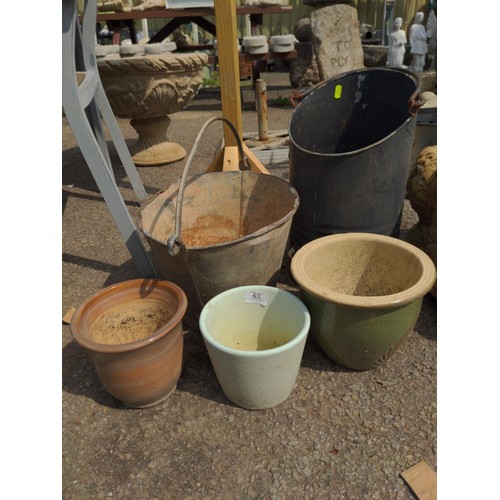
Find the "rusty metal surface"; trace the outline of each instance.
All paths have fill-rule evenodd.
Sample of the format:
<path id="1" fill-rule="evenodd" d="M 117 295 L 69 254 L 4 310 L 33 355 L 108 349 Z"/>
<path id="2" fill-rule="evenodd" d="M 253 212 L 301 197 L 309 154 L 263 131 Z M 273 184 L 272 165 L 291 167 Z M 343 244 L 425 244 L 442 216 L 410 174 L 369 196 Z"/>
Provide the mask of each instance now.
<path id="1" fill-rule="evenodd" d="M 250 172 L 217 172 L 195 176 L 188 181 L 184 195 L 181 239 L 184 244 L 177 255 L 171 256 L 167 248 L 167 240 L 174 233 L 176 208 L 179 183 L 170 186 L 142 207 L 140 226 L 146 237 L 164 278 L 181 286 L 188 296 L 188 308 L 186 319 L 193 328 L 198 328 L 198 317 L 204 304 L 214 296 L 232 287 L 253 284 L 268 284 L 280 270 L 293 216 L 298 206 L 298 195 L 288 182 L 278 177 Z"/>

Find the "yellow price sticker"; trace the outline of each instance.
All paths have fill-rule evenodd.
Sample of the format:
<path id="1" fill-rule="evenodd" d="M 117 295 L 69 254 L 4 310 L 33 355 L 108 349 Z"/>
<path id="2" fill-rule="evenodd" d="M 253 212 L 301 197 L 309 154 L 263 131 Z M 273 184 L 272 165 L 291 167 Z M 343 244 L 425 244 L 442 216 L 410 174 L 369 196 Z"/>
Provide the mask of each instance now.
<path id="1" fill-rule="evenodd" d="M 334 94 L 334 98 L 339 99 L 341 97 L 342 91 L 342 85 L 339 84 L 335 86 Z"/>

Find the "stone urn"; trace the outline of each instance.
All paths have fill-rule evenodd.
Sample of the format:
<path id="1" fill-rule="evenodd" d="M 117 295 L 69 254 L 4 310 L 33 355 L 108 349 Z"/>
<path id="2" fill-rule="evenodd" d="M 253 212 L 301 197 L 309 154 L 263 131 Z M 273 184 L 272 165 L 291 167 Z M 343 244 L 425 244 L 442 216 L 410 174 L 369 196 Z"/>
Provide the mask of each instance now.
<path id="1" fill-rule="evenodd" d="M 172 163 L 183 159 L 186 155 L 185 148 L 167 139 L 167 131 L 171 121 L 168 115 L 180 111 L 194 98 L 202 84 L 202 70 L 208 62 L 208 55 L 201 53 L 180 54 L 162 53 L 116 59 L 103 59 L 98 62 L 98 68 L 104 89 L 114 113 L 118 117 L 131 119 L 131 124 L 138 134 L 138 140 L 130 149 L 134 163 L 139 166 L 151 166 Z"/>

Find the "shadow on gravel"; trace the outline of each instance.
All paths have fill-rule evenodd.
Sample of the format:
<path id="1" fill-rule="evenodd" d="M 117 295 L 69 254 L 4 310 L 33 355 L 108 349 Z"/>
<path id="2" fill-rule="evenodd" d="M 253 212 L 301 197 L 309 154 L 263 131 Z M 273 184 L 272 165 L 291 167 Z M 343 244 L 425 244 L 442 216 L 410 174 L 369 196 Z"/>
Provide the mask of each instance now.
<path id="1" fill-rule="evenodd" d="M 226 398 L 219 384 L 209 358 L 201 333 L 196 331 L 186 331 L 184 334 L 184 356 L 182 373 L 177 385 L 177 390 L 183 392 L 187 392 L 223 405 L 236 407 L 236 405 Z"/>
<path id="2" fill-rule="evenodd" d="M 98 197 L 102 200 L 102 196 L 99 190 L 92 174 L 78 146 L 64 150 L 62 153 L 62 182 L 63 186 L 68 186 L 98 193 Z M 130 182 L 112 142 L 108 140 L 107 144 L 116 183 L 120 189 L 133 189 Z M 147 194 L 154 194 L 159 190 L 155 187 L 144 185 L 144 188 Z M 133 138 L 125 141 L 129 149 L 136 142 Z M 138 168 L 139 177 L 141 176 L 140 168 Z M 139 203 L 135 202 L 132 204 L 136 205 Z"/>
<path id="3" fill-rule="evenodd" d="M 82 193 L 74 192 L 63 187 L 62 193 L 63 199 L 63 204 L 62 202 L 63 210 L 63 215 L 67 202 L 70 197 L 91 201 L 95 201 L 104 202 L 103 195 L 99 194 L 94 195 L 86 193 Z M 124 200 L 125 205 L 131 207 L 140 207 L 140 203 L 137 201 Z"/>
<path id="4" fill-rule="evenodd" d="M 108 277 L 104 282 L 103 287 L 109 286 L 126 280 L 137 279 L 143 278 L 142 277 L 139 272 L 132 259 L 129 259 L 121 265 L 114 268 Z M 158 267 L 155 263 L 154 258 L 148 250 L 148 254 L 152 261 L 156 270 Z M 157 276 L 158 279 L 162 279 L 161 276 Z M 147 251 L 148 249 L 147 245 L 146 247 Z"/>
<path id="5" fill-rule="evenodd" d="M 336 364 L 324 353 L 311 333 L 309 333 L 306 343 L 302 360 L 301 367 L 309 368 L 318 371 L 322 371 L 338 373 L 347 373 L 355 371 Z"/>
<path id="6" fill-rule="evenodd" d="M 423 337 L 433 341 L 437 341 L 437 301 L 431 294 L 427 294 L 423 299 L 421 312 L 414 327 L 415 332 Z"/>
<path id="7" fill-rule="evenodd" d="M 77 344 L 73 340 L 64 347 L 62 353 L 62 387 L 64 391 L 76 395 L 86 397 L 93 400 L 97 403 L 112 408 L 125 409 L 129 409 L 128 407 L 110 395 L 102 385 L 86 352 Z"/>
<path id="8" fill-rule="evenodd" d="M 101 287 L 104 288 L 110 285 L 127 280 L 141 278 L 141 277 L 132 259 L 129 260 L 119 266 L 90 258 L 72 255 L 67 253 L 62 253 L 62 260 L 63 262 L 86 268 L 109 273 L 108 277 Z"/>
<path id="9" fill-rule="evenodd" d="M 216 378 L 199 332 L 185 332 L 183 369 L 175 391 L 186 392 L 228 406 L 237 407 L 226 398 Z M 130 410 L 135 410 L 128 407 L 110 395 L 102 385 L 97 375 L 90 359 L 85 350 L 72 341 L 63 348 L 62 355 L 62 386 L 64 391 L 79 396 L 83 396 L 92 400 L 101 405 L 111 408 Z"/>
<path id="10" fill-rule="evenodd" d="M 62 182 L 63 186 L 70 186 L 80 188 L 89 191 L 94 191 L 100 194 L 99 190 L 90 170 L 83 156 L 79 147 L 74 147 L 62 151 Z M 117 177 L 117 182 L 120 186 L 119 177 Z"/>

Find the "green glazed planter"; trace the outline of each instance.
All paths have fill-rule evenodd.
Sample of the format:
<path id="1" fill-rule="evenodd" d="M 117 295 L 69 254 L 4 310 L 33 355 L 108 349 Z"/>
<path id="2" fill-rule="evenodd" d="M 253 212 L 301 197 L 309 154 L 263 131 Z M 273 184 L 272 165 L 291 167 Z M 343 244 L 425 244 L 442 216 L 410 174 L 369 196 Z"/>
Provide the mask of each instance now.
<path id="1" fill-rule="evenodd" d="M 301 298 L 308 308 L 311 316 L 311 331 L 324 352 L 337 364 L 354 370 L 369 370 L 386 363 L 398 348 L 413 327 L 420 313 L 423 297 L 432 287 L 436 278 L 435 266 L 430 258 L 415 246 L 392 237 L 365 233 L 348 233 L 327 236 L 314 240 L 303 247 L 293 256 L 290 270 L 301 291 Z"/>

